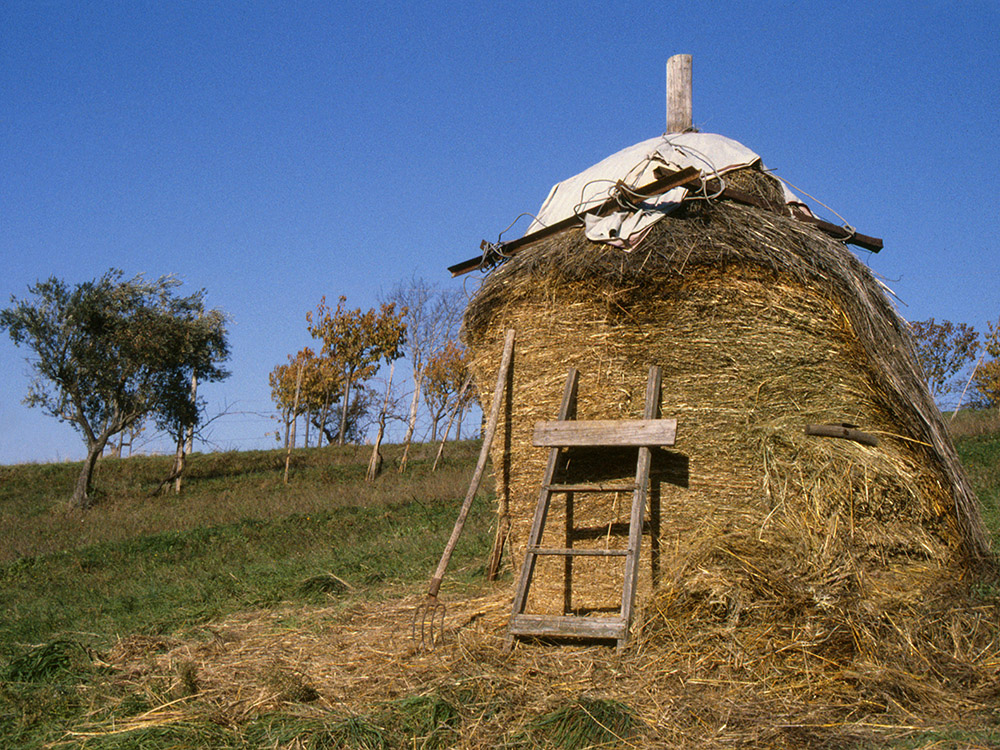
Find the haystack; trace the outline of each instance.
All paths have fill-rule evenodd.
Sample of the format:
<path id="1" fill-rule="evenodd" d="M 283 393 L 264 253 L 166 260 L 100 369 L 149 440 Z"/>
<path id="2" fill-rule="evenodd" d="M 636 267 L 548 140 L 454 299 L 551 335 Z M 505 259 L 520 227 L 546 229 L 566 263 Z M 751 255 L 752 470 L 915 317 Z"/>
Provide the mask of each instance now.
<path id="1" fill-rule="evenodd" d="M 922 377 L 907 328 L 869 269 L 840 241 L 791 215 L 710 196 L 684 201 L 641 231 L 641 243 L 624 249 L 589 240 L 578 223 L 525 246 L 489 273 L 465 313 L 464 332 L 482 402 L 490 403 L 506 328 L 517 332 L 508 414 L 491 449 L 502 521 L 509 522 L 507 564 L 520 566 L 548 451 L 530 445 L 534 423 L 556 418 L 568 367 L 579 369 L 578 419 L 640 419 L 648 367 L 662 366 L 661 415 L 678 419 L 676 446 L 657 452 L 640 577 L 639 604 L 692 597 L 715 608 L 720 618 L 741 618 L 759 602 L 800 601 L 814 608 L 918 598 L 945 582 L 960 580 L 989 557 L 989 548 L 974 495 Z M 624 547 L 631 494 L 612 492 L 590 497 L 574 511 L 580 546 Z M 622 582 L 605 561 L 580 562 L 574 574 L 577 612 L 614 608 Z M 563 605 L 563 566 L 539 562 L 528 611 L 559 613 Z M 729 172 L 721 180 L 772 202 L 788 200 L 780 184 L 755 162 Z M 809 424 L 850 425 L 877 440 L 877 445 L 805 434 Z M 562 540 L 564 517 L 557 501 L 547 522 L 547 539 Z M 608 480 L 630 465 L 626 456 L 605 466 Z M 576 462 L 593 470 L 585 454 Z"/>

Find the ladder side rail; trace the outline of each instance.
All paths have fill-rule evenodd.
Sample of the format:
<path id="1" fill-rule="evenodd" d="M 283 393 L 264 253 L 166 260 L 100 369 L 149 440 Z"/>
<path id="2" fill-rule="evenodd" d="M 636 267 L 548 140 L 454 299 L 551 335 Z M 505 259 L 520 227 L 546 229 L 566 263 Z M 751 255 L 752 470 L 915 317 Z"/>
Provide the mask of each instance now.
<path id="1" fill-rule="evenodd" d="M 523 614 L 526 603 L 537 556 L 531 552 L 531 547 L 537 547 L 541 538 L 550 503 L 551 495 L 548 485 L 552 483 L 559 461 L 561 448 L 553 447 L 550 452 L 527 544 L 526 551 L 512 607 L 512 616 Z M 570 368 L 568 374 L 558 419 L 567 419 L 575 415 L 575 408 L 578 374 L 577 368 Z"/>
<path id="2" fill-rule="evenodd" d="M 573 563 L 573 554 L 568 554 L 564 557 L 563 608 L 564 615 L 569 615 L 572 611 L 573 602 L 572 597 Z M 567 550 L 572 550 L 574 546 L 574 495 L 573 491 L 566 491 L 565 496 L 565 529 L 564 542 Z"/>
<path id="3" fill-rule="evenodd" d="M 622 596 L 621 615 L 627 627 L 618 643 L 619 650 L 623 645 L 627 635 L 636 593 L 642 532 L 651 462 L 651 450 L 647 445 L 639 448 L 636 475 L 636 486 L 634 492 L 630 518 L 630 530 Z M 650 367 L 647 385 L 644 418 L 653 420 L 658 416 L 662 376 L 660 366 L 654 365 Z"/>

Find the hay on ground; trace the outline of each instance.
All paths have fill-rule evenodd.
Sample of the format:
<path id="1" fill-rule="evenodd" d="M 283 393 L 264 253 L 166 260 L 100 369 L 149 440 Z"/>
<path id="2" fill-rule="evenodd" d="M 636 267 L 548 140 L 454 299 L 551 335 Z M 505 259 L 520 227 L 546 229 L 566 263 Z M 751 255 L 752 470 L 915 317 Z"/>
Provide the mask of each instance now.
<path id="1" fill-rule="evenodd" d="M 312 747 L 312 733 L 350 720 L 387 729 L 395 711 L 419 698 L 446 703 L 457 717 L 447 747 L 474 748 L 546 746 L 542 732 L 549 718 L 581 703 L 614 702 L 635 720 L 620 747 L 673 748 L 757 747 L 764 748 L 851 748 L 935 732 L 975 731 L 987 737 L 1000 718 L 995 709 L 1000 698 L 1000 611 L 995 600 L 971 597 L 959 588 L 939 589 L 933 597 L 886 600 L 879 611 L 815 600 L 784 557 L 758 570 L 747 566 L 753 540 L 733 537 L 720 545 L 707 537 L 692 541 L 670 571 L 671 581 L 647 605 L 633 641 L 620 658 L 608 647 L 576 644 L 519 644 L 510 655 L 504 649 L 509 593 L 503 585 L 449 603 L 445 643 L 432 652 L 419 651 L 409 637 L 410 619 L 423 594 L 380 602 L 357 601 L 346 607 L 283 607 L 238 615 L 164 642 L 127 638 L 105 658 L 119 676 L 118 695 L 146 694 L 150 709 L 136 716 L 79 727 L 78 736 L 117 734 L 159 726 L 207 721 L 238 730 L 252 720 L 278 712 L 310 719 L 312 728 L 282 747 Z M 184 674 L 198 687 L 194 694 L 183 690 Z"/>

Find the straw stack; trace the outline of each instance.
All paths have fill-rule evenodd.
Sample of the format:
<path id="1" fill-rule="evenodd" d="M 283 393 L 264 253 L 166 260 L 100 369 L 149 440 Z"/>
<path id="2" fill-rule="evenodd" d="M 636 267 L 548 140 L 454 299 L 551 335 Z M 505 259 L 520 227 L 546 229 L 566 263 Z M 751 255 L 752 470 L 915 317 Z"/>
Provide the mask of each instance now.
<path id="1" fill-rule="evenodd" d="M 784 560 L 816 599 L 919 590 L 981 564 L 989 555 L 977 504 L 916 363 L 908 332 L 870 272 L 840 243 L 794 219 L 728 202 L 690 204 L 659 222 L 638 249 L 629 252 L 589 242 L 576 227 L 526 248 L 489 275 L 467 310 L 464 331 L 482 399 L 490 400 L 505 328 L 517 329 L 510 414 L 492 448 L 499 502 L 511 525 L 508 562 L 520 565 L 547 452 L 530 444 L 534 423 L 555 418 L 569 366 L 580 369 L 578 419 L 624 419 L 641 417 L 648 366 L 657 363 L 663 370 L 661 415 L 678 419 L 677 446 L 656 455 L 639 602 L 682 582 L 671 579 L 693 555 L 703 558 L 700 572 L 684 584 L 735 608 L 741 577 L 759 561 Z M 576 546 L 623 547 L 631 496 L 623 492 L 578 499 L 574 525 L 583 528 Z M 576 611 L 597 611 L 615 606 L 621 578 L 603 559 L 576 559 L 574 577 Z M 563 607 L 563 562 L 540 563 L 528 611 L 557 612 Z M 848 423 L 880 439 L 877 446 L 804 434 L 804 426 Z M 777 190 L 771 178 L 753 169 L 731 177 L 741 188 L 769 197 Z M 564 515 L 555 501 L 545 540 L 562 547 Z M 634 460 L 625 454 L 605 463 L 607 477 L 634 469 Z M 727 553 L 704 556 L 705 544 Z M 573 459 L 593 469 L 592 456 Z"/>

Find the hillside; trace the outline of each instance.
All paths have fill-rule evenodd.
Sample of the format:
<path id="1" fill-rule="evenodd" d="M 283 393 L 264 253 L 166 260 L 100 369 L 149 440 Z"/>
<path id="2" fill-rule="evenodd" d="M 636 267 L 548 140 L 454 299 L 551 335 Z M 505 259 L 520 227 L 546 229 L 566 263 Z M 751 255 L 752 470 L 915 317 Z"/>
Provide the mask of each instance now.
<path id="1" fill-rule="evenodd" d="M 296 452 L 289 486 L 282 484 L 283 452 L 194 455 L 183 493 L 150 496 L 169 469 L 169 458 L 105 460 L 95 481 L 103 493 L 98 507 L 86 514 L 67 512 L 62 502 L 75 477 L 75 464 L 0 466 L 0 586 L 6 611 L 0 625 L 0 745 L 5 747 L 170 748 L 618 747 L 807 746 L 840 747 L 992 747 L 1000 742 L 997 588 L 986 581 L 941 593 L 932 601 L 900 601 L 882 613 L 847 612 L 849 627 L 817 640 L 815 616 L 789 610 L 789 633 L 761 633 L 747 616 L 739 629 L 716 618 L 711 601 L 658 600 L 649 604 L 634 643 L 620 658 L 603 646 L 524 644 L 508 655 L 502 647 L 511 583 L 485 584 L 482 571 L 492 538 L 491 498 L 478 497 L 442 590 L 448 639 L 433 652 L 418 651 L 410 637 L 411 618 L 457 514 L 479 447 L 471 442 L 451 446 L 438 473 L 430 473 L 431 451 L 418 454 L 404 477 L 394 473 L 395 448 L 390 446 L 384 475 L 371 486 L 363 482 L 367 450 L 335 447 Z M 958 449 L 979 495 L 997 547 L 1000 535 L 1000 432 L 960 437 Z M 776 652 L 796 653 L 800 671 Z M 823 666 L 836 653 L 844 664 Z M 672 623 L 702 623 L 694 631 Z"/>

